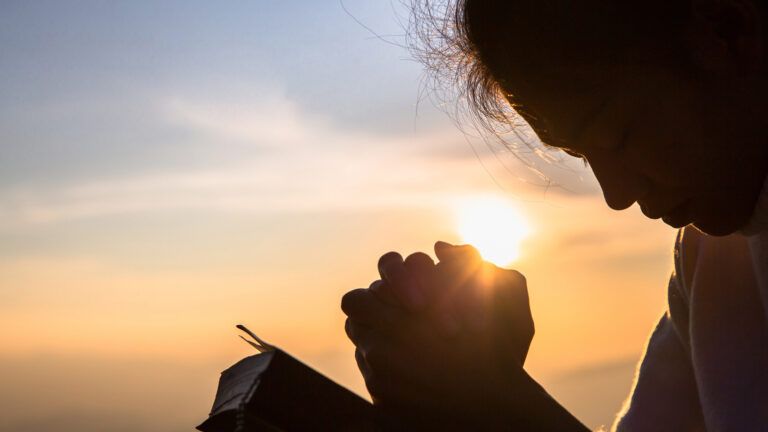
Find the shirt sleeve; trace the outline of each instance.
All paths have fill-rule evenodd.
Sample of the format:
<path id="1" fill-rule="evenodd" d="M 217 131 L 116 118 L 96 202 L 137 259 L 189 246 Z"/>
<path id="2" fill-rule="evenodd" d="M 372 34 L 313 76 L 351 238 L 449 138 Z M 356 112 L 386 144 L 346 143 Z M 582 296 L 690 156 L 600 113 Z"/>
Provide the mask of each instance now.
<path id="1" fill-rule="evenodd" d="M 650 338 L 646 347 L 644 356 L 637 371 L 631 394 L 617 418 L 612 430 L 616 432 L 626 432 L 705 431 L 704 421 L 691 359 L 689 339 L 689 292 L 686 288 L 691 262 L 695 261 L 695 248 L 690 247 L 695 239 L 688 236 L 685 248 L 683 245 L 683 231 L 680 230 L 675 246 L 675 271 L 671 276 L 668 288 L 668 311 L 661 317 Z"/>
<path id="2" fill-rule="evenodd" d="M 685 348 L 682 343 L 667 312 L 658 323 L 648 343 L 644 357 L 639 367 L 630 397 L 627 401 L 613 428 L 614 432 L 654 432 L 705 431 L 692 366 Z"/>

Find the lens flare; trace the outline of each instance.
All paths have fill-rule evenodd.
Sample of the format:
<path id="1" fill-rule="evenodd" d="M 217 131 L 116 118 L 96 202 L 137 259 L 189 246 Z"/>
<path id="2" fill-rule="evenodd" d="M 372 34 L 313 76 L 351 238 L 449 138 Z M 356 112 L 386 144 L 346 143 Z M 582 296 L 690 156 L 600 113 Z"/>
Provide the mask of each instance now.
<path id="1" fill-rule="evenodd" d="M 508 265 L 520 257 L 521 242 L 530 235 L 531 229 L 523 214 L 514 206 L 504 199 L 492 197 L 465 200 L 460 202 L 456 209 L 458 231 L 463 241 L 476 247 L 484 259 L 500 266 Z"/>

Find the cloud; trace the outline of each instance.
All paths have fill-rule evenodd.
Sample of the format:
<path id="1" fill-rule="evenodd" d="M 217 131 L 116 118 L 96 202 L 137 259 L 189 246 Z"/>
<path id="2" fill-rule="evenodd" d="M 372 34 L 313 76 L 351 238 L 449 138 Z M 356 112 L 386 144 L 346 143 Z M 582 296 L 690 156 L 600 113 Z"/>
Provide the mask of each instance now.
<path id="1" fill-rule="evenodd" d="M 187 94 L 158 97 L 151 106 L 156 120 L 175 137 L 194 137 L 194 143 L 185 148 L 179 141 L 173 148 L 182 158 L 147 169 L 136 168 L 121 175 L 93 175 L 74 181 L 40 185 L 11 185 L 0 189 L 0 232 L 43 224 L 115 215 L 178 210 L 261 213 L 295 211 L 315 211 L 395 206 L 425 206 L 445 204 L 452 196 L 476 192 L 501 191 L 543 199 L 547 193 L 563 193 L 562 189 L 548 189 L 532 170 L 503 147 L 489 148 L 481 141 L 473 141 L 451 125 L 446 128 L 411 134 L 379 134 L 353 129 L 341 129 L 321 114 L 302 111 L 298 105 L 277 91 L 246 90 L 222 92 L 214 98 Z M 197 162 L 183 162 L 183 158 Z"/>
<path id="2" fill-rule="evenodd" d="M 16 229 L 25 226 L 128 213 L 164 211 L 174 209 L 251 212 L 301 211 L 374 206 L 422 204 L 433 199 L 449 186 L 462 188 L 462 180 L 471 177 L 474 166 L 466 166 L 467 159 L 432 160 L 420 156 L 417 151 L 426 146 L 436 146 L 444 137 L 380 136 L 334 129 L 319 116 L 301 112 L 291 101 L 279 96 L 264 97 L 259 104 L 239 102 L 209 102 L 179 97 L 164 98 L 157 105 L 158 115 L 169 126 L 192 135 L 203 135 L 207 154 L 219 152 L 222 156 L 202 165 L 169 164 L 164 170 L 140 171 L 119 176 L 97 176 L 73 182 L 32 186 L 7 186 L 0 191 L 0 230 Z M 268 148 L 268 151 L 252 152 L 253 147 Z"/>
<path id="3" fill-rule="evenodd" d="M 283 97 L 260 94 L 254 101 L 242 102 L 203 102 L 176 97 L 160 102 L 159 110 L 168 124 L 196 133 L 204 134 L 214 140 L 225 140 L 274 147 L 279 146 L 300 144 L 310 139 L 310 131 L 325 127 L 317 117 L 309 116 L 302 116 L 296 104 Z"/>

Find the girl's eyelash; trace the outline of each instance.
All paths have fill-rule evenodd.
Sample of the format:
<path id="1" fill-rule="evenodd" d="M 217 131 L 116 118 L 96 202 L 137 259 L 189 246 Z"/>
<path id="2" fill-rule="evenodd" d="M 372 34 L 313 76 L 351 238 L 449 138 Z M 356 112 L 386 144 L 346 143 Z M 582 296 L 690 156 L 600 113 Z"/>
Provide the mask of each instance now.
<path id="1" fill-rule="evenodd" d="M 570 156 L 577 158 L 583 159 L 585 158 L 584 155 L 581 154 L 569 149 L 565 148 L 561 148 L 562 151 Z"/>
<path id="2" fill-rule="evenodd" d="M 564 152 L 570 156 L 579 159 L 584 163 L 585 167 L 589 167 L 589 163 L 587 159 L 584 155 L 580 154 L 568 149 L 560 149 Z"/>

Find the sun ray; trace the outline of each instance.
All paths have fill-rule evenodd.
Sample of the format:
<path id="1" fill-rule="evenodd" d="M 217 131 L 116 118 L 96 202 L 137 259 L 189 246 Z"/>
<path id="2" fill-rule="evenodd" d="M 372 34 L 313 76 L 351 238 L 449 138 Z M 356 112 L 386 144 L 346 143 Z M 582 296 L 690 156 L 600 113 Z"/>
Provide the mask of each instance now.
<path id="1" fill-rule="evenodd" d="M 531 233 L 531 228 L 528 222 L 520 210 L 506 200 L 496 197 L 481 197 L 461 200 L 456 209 L 457 223 L 457 228 L 463 242 L 471 244 L 477 248 L 485 260 L 501 266 L 507 265 L 519 258 L 521 244 Z"/>

